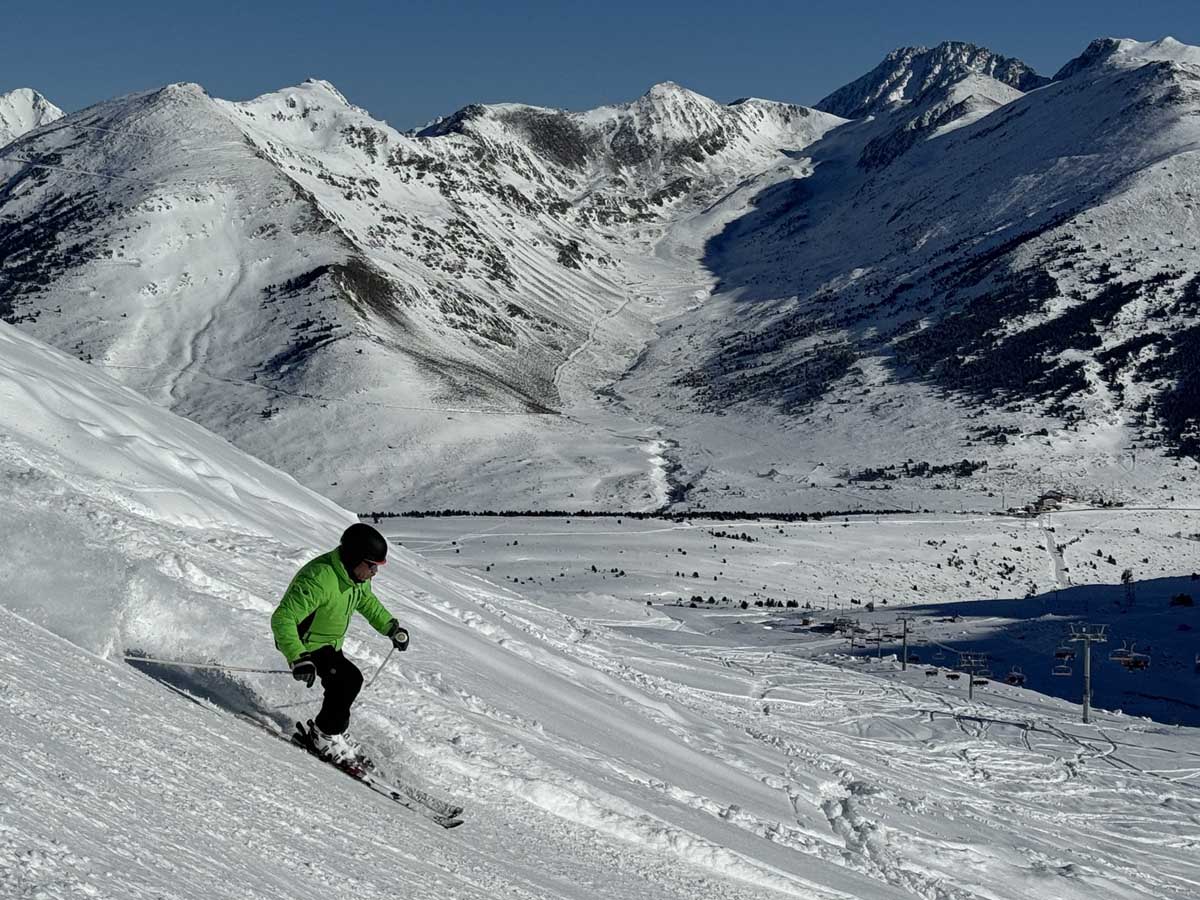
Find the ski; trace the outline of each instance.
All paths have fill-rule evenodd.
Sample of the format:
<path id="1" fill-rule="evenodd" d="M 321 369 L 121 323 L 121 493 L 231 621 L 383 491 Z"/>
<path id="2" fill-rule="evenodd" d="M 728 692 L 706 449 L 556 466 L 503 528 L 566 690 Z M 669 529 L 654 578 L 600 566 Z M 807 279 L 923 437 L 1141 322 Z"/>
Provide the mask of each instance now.
<path id="1" fill-rule="evenodd" d="M 324 763 L 338 769 L 363 785 L 411 811 L 447 829 L 455 828 L 464 823 L 461 807 L 446 803 L 413 786 L 401 784 L 392 785 L 371 774 L 373 764 L 365 760 L 363 765 L 349 767 L 339 766 L 321 757 L 307 740 L 307 733 L 302 723 L 295 723 L 296 731 L 289 736 L 275 725 L 256 717 L 239 713 L 238 718 L 293 746 L 297 747 Z"/>
<path id="2" fill-rule="evenodd" d="M 359 761 L 343 764 L 335 763 L 320 756 L 310 742 L 307 731 L 302 723 L 297 722 L 290 740 L 292 744 L 301 748 L 319 760 L 337 769 L 375 792 L 447 829 L 455 828 L 465 823 L 461 816 L 462 808 L 445 803 L 417 788 L 401 784 L 393 785 L 381 780 L 372 773 L 373 764 L 368 761 Z"/>

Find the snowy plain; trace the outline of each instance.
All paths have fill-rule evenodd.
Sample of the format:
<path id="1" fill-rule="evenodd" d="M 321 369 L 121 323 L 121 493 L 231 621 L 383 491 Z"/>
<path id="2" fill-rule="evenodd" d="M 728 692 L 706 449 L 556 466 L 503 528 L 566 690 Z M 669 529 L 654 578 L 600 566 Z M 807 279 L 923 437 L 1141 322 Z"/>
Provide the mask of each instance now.
<path id="1" fill-rule="evenodd" d="M 724 898 L 1187 898 L 1200 886 L 1200 760 L 1195 729 L 1100 709 L 1085 727 L 1075 703 L 1007 686 L 982 688 L 968 704 L 961 684 L 883 659 L 850 658 L 841 640 L 807 640 L 778 609 L 696 610 L 671 602 L 694 582 L 658 575 L 662 566 L 735 576 L 754 591 L 843 592 L 864 599 L 899 594 L 916 572 L 881 564 L 849 587 L 845 579 L 880 548 L 911 549 L 921 540 L 976 540 L 964 566 L 1003 595 L 1017 584 L 992 573 L 987 527 L 942 520 L 793 527 L 721 522 L 716 528 L 756 535 L 756 543 L 717 538 L 695 524 L 622 522 L 619 528 L 544 520 L 384 520 L 396 543 L 375 589 L 413 633 L 413 649 L 390 664 L 359 701 L 352 729 L 389 772 L 421 781 L 467 806 L 467 825 L 448 833 L 372 794 L 234 714 L 282 724 L 312 709 L 312 696 L 285 675 L 238 673 L 228 677 L 123 661 L 124 654 L 277 670 L 267 619 L 294 568 L 331 544 L 352 516 L 193 424 L 177 419 L 96 371 L 7 326 L 0 329 L 0 512 L 5 538 L 0 690 L 9 730 L 0 781 L 0 893 L 7 897 L 262 898 L 315 892 L 327 897 Z M 361 623 L 352 630 L 346 650 L 370 672 L 384 662 L 384 642 Z M 1044 587 L 1057 571 L 1030 524 L 1020 562 Z M 948 575 L 921 599 L 945 602 L 979 595 Z M 1160 563 L 1182 575 L 1192 542 Z M 591 565 L 625 568 L 626 576 L 598 578 Z"/>

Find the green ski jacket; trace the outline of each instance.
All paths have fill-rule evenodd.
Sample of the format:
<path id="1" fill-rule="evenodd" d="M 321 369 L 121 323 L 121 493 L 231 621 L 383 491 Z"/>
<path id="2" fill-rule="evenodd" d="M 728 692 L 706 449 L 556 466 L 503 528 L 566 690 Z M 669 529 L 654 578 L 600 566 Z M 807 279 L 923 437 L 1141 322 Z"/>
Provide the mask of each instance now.
<path id="1" fill-rule="evenodd" d="M 295 575 L 270 620 L 276 647 L 282 652 L 290 667 L 302 653 L 329 645 L 340 650 L 354 611 L 361 613 L 377 632 L 386 635 L 393 618 L 372 591 L 370 581 L 356 583 L 349 576 L 340 558 L 339 551 L 335 549 L 306 563 Z"/>

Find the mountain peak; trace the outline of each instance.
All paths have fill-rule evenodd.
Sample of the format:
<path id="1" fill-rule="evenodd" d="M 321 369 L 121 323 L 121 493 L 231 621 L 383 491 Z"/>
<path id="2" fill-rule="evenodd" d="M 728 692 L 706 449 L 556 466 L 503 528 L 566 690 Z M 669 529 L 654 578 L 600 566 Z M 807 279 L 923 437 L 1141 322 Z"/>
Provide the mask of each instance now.
<path id="1" fill-rule="evenodd" d="M 637 107 L 653 106 L 662 109 L 666 109 L 682 106 L 718 106 L 716 102 L 705 96 L 690 90 L 672 81 L 666 81 L 655 84 L 642 96 L 633 105 Z"/>
<path id="2" fill-rule="evenodd" d="M 933 89 L 945 89 L 971 75 L 984 75 L 1023 92 L 1044 85 L 1049 81 L 1018 59 L 1003 56 L 971 43 L 947 41 L 931 48 L 921 46 L 899 48 L 889 53 L 881 63 L 865 75 L 829 95 L 815 105 L 817 109 L 850 119 L 876 115 L 912 102 Z"/>
<path id="3" fill-rule="evenodd" d="M 681 94 L 690 94 L 692 93 L 677 83 L 669 80 L 654 84 L 650 87 L 645 96 L 652 97 L 656 97 L 673 96 Z"/>
<path id="4" fill-rule="evenodd" d="M 30 88 L 20 88 L 0 95 L 0 147 L 7 144 L 28 132 L 63 117 L 64 112 L 38 92 Z"/>
<path id="5" fill-rule="evenodd" d="M 329 98 L 347 107 L 353 106 L 344 95 L 329 81 L 310 77 L 304 81 L 300 87 L 305 88 L 323 93 L 329 96 Z"/>
<path id="6" fill-rule="evenodd" d="M 202 85 L 192 82 L 180 82 L 169 84 L 160 89 L 157 93 L 163 96 L 170 97 L 193 98 L 209 98 L 208 93 Z"/>
<path id="7" fill-rule="evenodd" d="M 1132 68 L 1151 62 L 1171 62 L 1200 65 L 1200 47 L 1188 45 L 1168 36 L 1153 42 L 1140 42 L 1133 39 L 1105 37 L 1094 39 L 1080 55 L 1063 66 L 1054 76 L 1053 80 L 1058 81 L 1071 77 L 1083 71 L 1101 67 L 1119 67 Z"/>

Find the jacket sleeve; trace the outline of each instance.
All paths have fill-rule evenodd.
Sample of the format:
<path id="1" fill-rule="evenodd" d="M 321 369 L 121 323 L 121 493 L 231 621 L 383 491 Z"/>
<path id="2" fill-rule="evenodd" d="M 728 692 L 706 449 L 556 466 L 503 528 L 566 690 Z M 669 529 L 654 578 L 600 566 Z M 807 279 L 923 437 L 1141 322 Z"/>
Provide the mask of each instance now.
<path id="1" fill-rule="evenodd" d="M 357 609 L 367 620 L 375 630 L 382 634 L 386 635 L 390 624 L 394 617 L 383 605 L 376 596 L 368 583 L 364 585 L 358 601 Z"/>
<path id="2" fill-rule="evenodd" d="M 271 626 L 276 646 L 284 656 L 290 666 L 305 651 L 298 632 L 298 624 L 317 608 L 320 598 L 320 586 L 311 578 L 299 576 L 293 579 L 279 605 L 271 617 Z"/>

